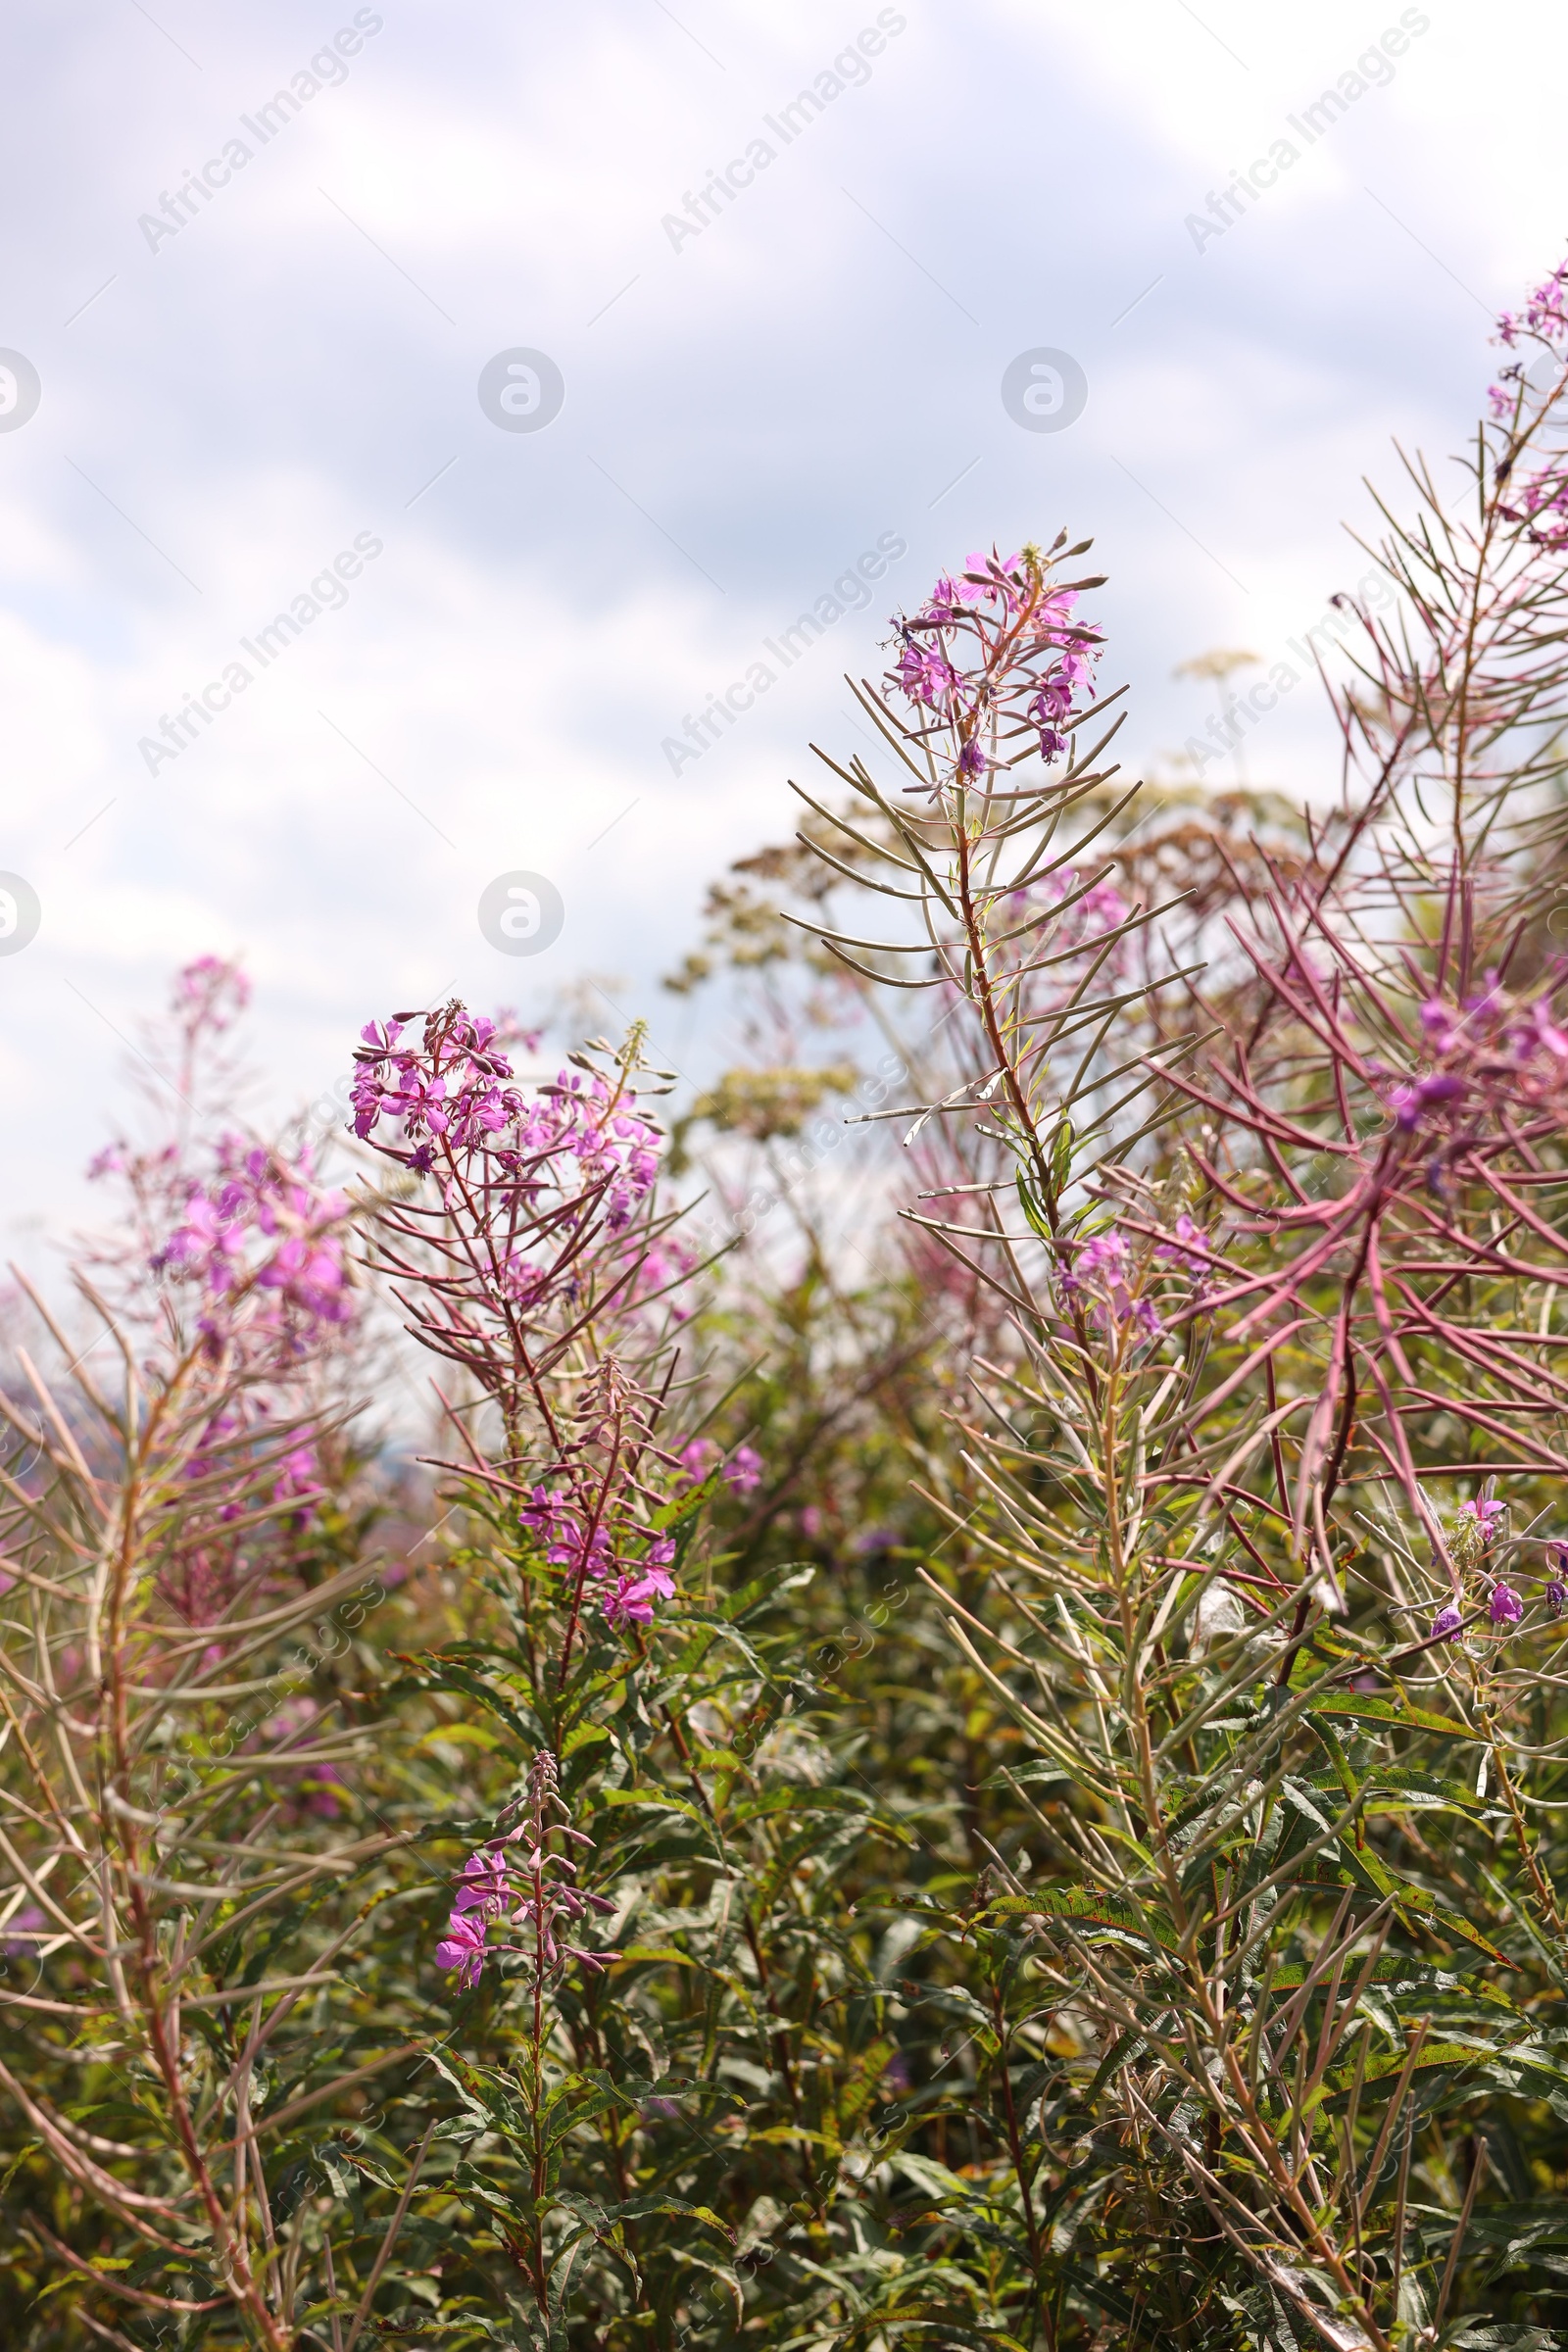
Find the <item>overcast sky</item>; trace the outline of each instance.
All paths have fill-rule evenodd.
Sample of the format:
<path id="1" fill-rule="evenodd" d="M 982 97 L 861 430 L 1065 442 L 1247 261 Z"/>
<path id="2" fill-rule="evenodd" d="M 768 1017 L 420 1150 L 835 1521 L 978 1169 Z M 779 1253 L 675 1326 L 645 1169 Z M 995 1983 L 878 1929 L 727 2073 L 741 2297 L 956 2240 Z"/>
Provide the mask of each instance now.
<path id="1" fill-rule="evenodd" d="M 80 1211 L 75 1173 L 112 1125 L 122 1041 L 190 956 L 239 952 L 256 978 L 256 1044 L 278 1107 L 328 1087 L 364 1018 L 450 993 L 523 1004 L 586 970 L 684 1067 L 708 1049 L 657 981 L 692 941 L 703 889 L 729 858 L 785 833 L 808 740 L 853 742 L 841 672 L 878 669 L 886 613 L 977 545 L 1091 533 L 1106 570 L 1107 676 L 1131 681 L 1130 761 L 1164 768 L 1215 711 L 1214 691 L 1171 675 L 1184 659 L 1226 645 L 1299 671 L 1302 635 L 1365 567 L 1341 523 L 1371 527 L 1363 473 L 1396 490 L 1395 437 L 1444 460 L 1469 432 L 1493 366 L 1489 318 L 1564 250 L 1563 13 L 1542 7 L 1156 0 L 900 0 L 740 7 L 717 0 L 597 0 L 589 7 L 322 0 L 13 0 L 4 18 L 0 167 L 7 220 L 0 345 L 0 865 L 37 893 L 38 936 L 0 963 L 8 1236 L 28 1254 Z M 1332 775 L 1315 687 L 1291 689 L 1250 737 L 1251 775 L 1310 792 Z M 477 920 L 485 886 L 518 869 L 548 877 L 564 909 L 560 938 L 528 960 L 498 954 Z M 697 756 L 684 728 L 730 688 L 733 717 Z"/>

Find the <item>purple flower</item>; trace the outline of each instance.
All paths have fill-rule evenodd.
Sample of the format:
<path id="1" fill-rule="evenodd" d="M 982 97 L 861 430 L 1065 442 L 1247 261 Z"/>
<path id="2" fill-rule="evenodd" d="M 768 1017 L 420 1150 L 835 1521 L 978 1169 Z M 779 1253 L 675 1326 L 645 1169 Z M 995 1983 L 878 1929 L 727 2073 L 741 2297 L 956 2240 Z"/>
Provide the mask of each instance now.
<path id="1" fill-rule="evenodd" d="M 1092 700 L 1100 633 L 1073 616 L 1075 593 L 1048 586 L 1036 552 L 1021 550 L 1007 556 L 971 552 L 962 574 L 939 576 L 930 598 L 915 615 L 896 622 L 899 657 L 888 680 L 914 709 L 922 740 L 952 729 L 956 783 L 961 786 L 991 765 L 972 735 L 981 718 L 999 720 L 1009 735 L 1022 726 L 1036 730 L 1041 754 L 1049 762 L 1067 749 L 1066 727 L 1079 693 Z"/>
<path id="2" fill-rule="evenodd" d="M 1452 1640 L 1461 1632 L 1463 1624 L 1462 1612 L 1451 1603 L 1441 1610 L 1433 1622 L 1430 1638 L 1434 1640 Z"/>
<path id="3" fill-rule="evenodd" d="M 1041 755 L 1048 761 L 1058 757 L 1066 748 L 1067 740 L 1059 723 L 1071 712 L 1073 685 L 1064 668 L 1044 683 L 1028 704 L 1026 715 L 1039 731 Z"/>
<path id="4" fill-rule="evenodd" d="M 227 1029 L 248 1004 L 251 992 L 249 979 L 240 966 L 209 954 L 200 957 L 182 969 L 177 978 L 173 1009 L 190 1027 L 208 1026 L 218 1033 Z"/>
<path id="5" fill-rule="evenodd" d="M 458 1975 L 457 1990 L 467 1990 L 479 1981 L 485 1954 L 485 1928 L 483 1920 L 454 1913 L 448 1924 L 447 1936 L 436 1945 L 435 1958 L 444 1971 Z"/>
<path id="6" fill-rule="evenodd" d="M 1490 1619 L 1494 1626 L 1512 1626 L 1519 1622 L 1523 1614 L 1523 1604 L 1517 1592 L 1506 1584 L 1498 1583 L 1493 1589 L 1490 1603 Z"/>
<path id="7" fill-rule="evenodd" d="M 1178 1214 L 1173 1229 L 1173 1240 L 1159 1244 L 1157 1253 L 1162 1258 L 1174 1260 L 1189 1274 L 1203 1276 L 1211 1264 L 1211 1251 L 1208 1237 L 1186 1210 Z"/>
<path id="8" fill-rule="evenodd" d="M 678 1475 L 678 1488 L 689 1489 L 701 1485 L 708 1477 L 718 1452 L 717 1445 L 710 1439 L 699 1437 L 691 1440 L 682 1447 L 677 1457 L 680 1467 Z"/>
<path id="9" fill-rule="evenodd" d="M 455 1922 L 460 1914 L 477 1911 L 481 1922 L 502 1916 L 512 1898 L 512 1889 L 508 1874 L 508 1856 L 498 1851 L 480 1850 L 469 1857 L 464 1868 L 453 1915 Z"/>
<path id="10" fill-rule="evenodd" d="M 1568 1035 L 1551 1019 L 1551 1009 L 1547 999 L 1539 999 L 1526 1007 L 1525 1021 L 1517 1034 L 1516 1049 L 1524 1054 L 1540 1049 L 1558 1060 L 1568 1059 Z"/>
<path id="11" fill-rule="evenodd" d="M 13 1915 L 0 1938 L 0 1951 L 9 1956 L 30 1956 L 34 1949 L 38 1936 L 47 1929 L 45 1914 L 36 1905 L 28 1903 Z"/>
<path id="12" fill-rule="evenodd" d="M 1431 1054 L 1440 1057 L 1451 1052 L 1460 1041 L 1454 1010 L 1441 1000 L 1435 998 L 1425 1001 L 1420 1008 L 1419 1017 L 1425 1042 Z"/>
<path id="13" fill-rule="evenodd" d="M 1127 1264 L 1129 1252 L 1125 1238 L 1113 1227 L 1094 1237 L 1081 1247 L 1075 1261 L 1074 1275 L 1078 1281 L 1102 1275 L 1118 1280 Z"/>
<path id="14" fill-rule="evenodd" d="M 737 1447 L 721 1474 L 725 1483 L 738 1494 L 749 1494 L 760 1484 L 763 1471 L 763 1461 L 760 1453 L 748 1445 L 743 1444 Z"/>
<path id="15" fill-rule="evenodd" d="M 903 2052 L 896 2050 L 888 2061 L 883 2071 L 882 2082 L 890 2095 L 897 2098 L 906 2096 L 912 2087 L 912 2079 L 907 2060 Z"/>
<path id="16" fill-rule="evenodd" d="M 1506 1504 L 1498 1498 L 1483 1497 L 1478 1500 L 1461 1503 L 1456 1516 L 1461 1520 L 1470 1522 L 1477 1530 L 1483 1546 L 1489 1546 L 1499 1530 L 1506 1511 Z"/>
<path id="17" fill-rule="evenodd" d="M 612 1625 L 630 1621 L 644 1625 L 652 1621 L 654 1600 L 672 1598 L 675 1588 L 667 1569 L 674 1556 L 674 1540 L 662 1536 L 650 1543 L 639 1575 L 619 1572 L 612 1590 L 606 1590 L 602 1604 L 605 1617 Z"/>
<path id="18" fill-rule="evenodd" d="M 1389 1101 L 1398 1131 L 1412 1134 L 1423 1125 L 1429 1111 L 1463 1095 L 1466 1090 L 1465 1081 L 1455 1073 L 1440 1071 L 1431 1073 L 1411 1084 L 1400 1084 L 1391 1091 Z"/>
<path id="19" fill-rule="evenodd" d="M 1554 1618 L 1560 1616 L 1568 1599 L 1568 1589 L 1560 1580 L 1553 1578 L 1546 1586 L 1545 1598 Z"/>
<path id="20" fill-rule="evenodd" d="M 1112 1331 L 1131 1322 L 1149 1339 L 1156 1338 L 1163 1327 L 1152 1300 L 1142 1297 L 1135 1298 L 1129 1285 L 1132 1273 L 1131 1252 L 1125 1237 L 1112 1225 L 1078 1246 L 1070 1267 L 1061 1276 L 1061 1287 L 1068 1297 L 1086 1293 L 1092 1302 L 1092 1313 L 1105 1331 Z"/>
<path id="21" fill-rule="evenodd" d="M 573 1926 L 593 1912 L 612 1913 L 615 1907 L 609 1898 L 575 1887 L 576 1863 L 552 1845 L 557 1835 L 578 1847 L 592 1847 L 592 1839 L 571 1826 L 568 1811 L 560 1796 L 554 1755 L 541 1750 L 529 1771 L 526 1811 L 512 1830 L 494 1838 L 465 1867 L 474 1908 L 466 1909 L 463 1897 L 448 1923 L 448 1935 L 437 1947 L 437 1961 L 458 1978 L 461 1990 L 477 1982 L 486 1956 L 486 1919 L 494 1912 L 511 1910 L 510 1928 L 524 1938 L 487 1948 L 528 1956 L 554 1976 L 569 1958 L 600 1970 L 605 1961 L 557 1934 L 563 1922 Z"/>
<path id="22" fill-rule="evenodd" d="M 942 708 L 961 684 L 958 675 L 949 661 L 938 650 L 910 640 L 905 646 L 898 668 L 899 681 L 908 699 L 933 710 Z"/>

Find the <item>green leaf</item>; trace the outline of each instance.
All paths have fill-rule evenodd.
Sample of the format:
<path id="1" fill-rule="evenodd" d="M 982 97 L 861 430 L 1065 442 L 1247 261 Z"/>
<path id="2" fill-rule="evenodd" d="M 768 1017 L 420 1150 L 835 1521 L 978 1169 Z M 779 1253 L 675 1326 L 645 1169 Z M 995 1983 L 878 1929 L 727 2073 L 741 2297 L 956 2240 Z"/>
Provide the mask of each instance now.
<path id="1" fill-rule="evenodd" d="M 606 2210 L 609 2218 L 618 2221 L 633 2221 L 658 2215 L 696 2219 L 733 2243 L 734 2232 L 709 2206 L 690 2203 L 677 2197 L 651 2193 L 609 2206 Z"/>
<path id="2" fill-rule="evenodd" d="M 1484 1736 L 1459 1721 L 1402 1702 L 1396 1704 L 1382 1698 L 1351 1692 L 1335 1692 L 1311 1699 L 1304 1711 L 1306 1715 L 1346 1718 L 1469 1740 L 1480 1740 Z"/>
<path id="3" fill-rule="evenodd" d="M 1179 1941 L 1171 1925 L 1164 1917 L 1136 1909 L 1130 1902 L 1078 1889 L 1043 1888 L 1028 1896 L 1006 1896 L 987 1905 L 987 1916 L 1032 1916 L 1080 1920 L 1132 1935 L 1174 1951 Z"/>
<path id="4" fill-rule="evenodd" d="M 1504 1957 L 1497 1947 L 1465 1918 L 1442 1905 L 1437 1898 L 1394 1872 L 1369 1847 L 1355 1848 L 1347 1840 L 1341 1843 L 1342 1868 L 1339 1875 L 1342 1886 L 1359 1881 L 1382 1896 L 1392 1897 L 1403 1912 L 1413 1915 L 1421 1925 L 1469 1943 L 1500 1963 Z"/>
<path id="5" fill-rule="evenodd" d="M 1414 2073 L 1485 2064 L 1489 2052 L 1477 2045 L 1448 2042 L 1430 2042 L 1424 2044 L 1415 2062 Z M 1407 2062 L 1407 2052 L 1394 2049 L 1368 2061 L 1362 2080 L 1368 2083 L 1398 2076 Z M 1334 2090 L 1348 2089 L 1354 2079 L 1355 2067 L 1351 2065 L 1336 2072 L 1331 2078 Z"/>

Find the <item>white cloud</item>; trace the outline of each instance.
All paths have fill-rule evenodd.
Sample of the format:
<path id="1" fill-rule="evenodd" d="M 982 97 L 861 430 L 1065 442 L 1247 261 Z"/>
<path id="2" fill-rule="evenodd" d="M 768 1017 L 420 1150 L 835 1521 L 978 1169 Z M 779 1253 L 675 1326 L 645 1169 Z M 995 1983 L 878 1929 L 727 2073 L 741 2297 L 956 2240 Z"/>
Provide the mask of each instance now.
<path id="1" fill-rule="evenodd" d="M 1110 563 L 1111 671 L 1133 679 L 1130 760 L 1177 745 L 1209 706 L 1172 667 L 1216 642 L 1273 651 L 1362 567 L 1337 518 L 1368 516 L 1361 472 L 1392 482 L 1391 432 L 1442 455 L 1461 441 L 1487 377 L 1486 312 L 1554 260 L 1564 176 L 1554 116 L 1568 28 L 1538 5 L 1494 23 L 1450 7 L 1277 189 L 1198 255 L 1183 218 L 1401 14 L 1334 0 L 1302 17 L 1258 6 L 1118 0 L 1097 11 L 999 0 L 982 14 L 909 5 L 864 86 L 847 90 L 678 253 L 660 222 L 879 14 L 866 0 L 775 13 L 712 0 L 612 0 L 588 13 L 389 6 L 341 86 L 324 90 L 155 255 L 135 224 L 355 13 L 287 0 L 250 23 L 197 0 L 92 24 L 34 0 L 13 17 L 0 131 L 29 217 L 0 338 L 35 360 L 45 386 L 38 416 L 0 440 L 0 864 L 28 872 L 46 906 L 39 941 L 0 968 L 13 1213 L 70 1219 L 73 1172 L 99 1140 L 120 1043 L 174 962 L 206 947 L 246 950 L 273 1101 L 318 1093 L 366 1014 L 448 986 L 502 998 L 583 967 L 627 975 L 630 1002 L 681 1036 L 652 982 L 688 945 L 705 884 L 727 858 L 794 824 L 784 777 L 847 728 L 839 667 L 875 668 L 880 607 L 849 616 L 678 781 L 659 746 L 882 530 L 910 543 L 886 586 L 901 600 L 971 545 L 1072 525 Z M 364 530 L 385 551 L 176 760 L 149 777 L 136 745 Z M 473 907 L 485 880 L 515 864 L 552 872 L 568 902 L 563 941 L 536 964 L 505 964 L 478 936 Z M 1074 351 L 1091 379 L 1087 414 L 1059 437 L 1019 433 L 997 397 L 1006 361 L 1037 343 Z M 483 362 L 514 343 L 549 350 L 568 385 L 563 415 L 538 436 L 496 432 L 475 398 Z M 1253 773 L 1308 789 L 1329 744 L 1304 687 L 1254 739 Z"/>

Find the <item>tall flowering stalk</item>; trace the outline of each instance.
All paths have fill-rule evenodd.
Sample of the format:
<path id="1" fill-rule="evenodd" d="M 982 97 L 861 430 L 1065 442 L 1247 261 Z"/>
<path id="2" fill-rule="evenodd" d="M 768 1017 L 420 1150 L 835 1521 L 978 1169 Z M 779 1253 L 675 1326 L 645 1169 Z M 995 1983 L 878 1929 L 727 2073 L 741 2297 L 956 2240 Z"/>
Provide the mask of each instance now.
<path id="1" fill-rule="evenodd" d="M 1004 1303 L 1007 1327 L 957 1431 L 973 1469 L 945 1564 L 925 1577 L 994 1733 L 992 1857 L 967 1908 L 927 1910 L 985 2024 L 984 2087 L 997 2152 L 940 2199 L 945 2226 L 1009 2251 L 999 2308 L 1021 2342 L 1067 2343 L 1105 2315 L 1138 2343 L 1198 2327 L 1210 2339 L 1376 2347 L 1448 2340 L 1486 2185 L 1463 2126 L 1490 2094 L 1557 2083 L 1563 2057 L 1537 2008 L 1568 1957 L 1530 1786 L 1556 1757 L 1535 1696 L 1562 1599 L 1559 1292 L 1567 1279 L 1568 986 L 1542 934 L 1561 829 L 1562 597 L 1555 546 L 1564 336 L 1558 276 L 1503 337 L 1535 336 L 1550 369 L 1510 379 L 1474 459 L 1475 522 L 1446 516 L 1424 472 L 1425 515 L 1382 550 L 1403 611 L 1366 625 L 1358 674 L 1338 698 L 1350 780 L 1333 819 L 1305 819 L 1305 857 L 1251 847 L 1262 882 L 1233 895 L 1226 951 L 1209 979 L 1147 955 L 1157 906 L 1128 899 L 1089 958 L 1063 917 L 1110 879 L 1092 850 L 1110 814 L 1084 622 L 1052 711 L 1038 698 L 1078 593 L 1037 550 L 971 562 L 897 633 L 890 679 L 860 695 L 892 757 L 889 783 L 860 759 L 834 769 L 866 816 L 821 808 L 873 889 L 918 909 L 909 929 L 819 934 L 865 977 L 957 999 L 974 1042 L 968 1072 L 944 1099 L 900 1108 L 913 1135 L 941 1120 L 970 1167 L 908 1213 Z M 1093 2212 L 1075 2199 L 1085 2132 L 1106 2153 Z M 1138 938 L 1143 968 L 1129 991 L 1117 951 Z M 1508 1837 L 1497 1851 L 1477 1818 L 1491 1805 Z"/>
<path id="2" fill-rule="evenodd" d="M 186 1083 L 175 1130 L 150 1147 L 115 1146 L 98 1166 L 127 1187 L 131 1209 L 78 1277 L 79 1327 L 70 1335 L 33 1295 L 45 1368 L 23 1352 L 26 1388 L 0 1392 L 0 1933 L 10 1963 L 0 1992 L 0 2092 L 22 2117 L 50 2185 L 25 2224 L 28 2244 L 98 2340 L 125 2343 L 123 2329 L 213 2330 L 273 2352 L 295 2352 L 309 2308 L 327 2309 L 359 2277 L 356 2254 L 313 2196 L 276 2197 L 291 2099 L 325 2116 L 362 2075 L 333 2063 L 342 1957 L 395 1884 L 385 1865 L 401 1838 L 353 1817 L 343 1774 L 364 1756 L 364 1741 L 339 1714 L 338 1665 L 381 1588 L 327 1517 L 342 1467 L 339 1397 L 355 1322 L 347 1207 L 295 1155 L 204 1124 L 197 1080 L 243 992 L 240 976 L 209 959 L 180 975 L 171 1062 Z M 361 1883 L 346 1921 L 330 1897 L 344 1880 Z"/>
<path id="3" fill-rule="evenodd" d="M 447 1927 L 429 1950 L 456 2007 L 431 2056 L 465 2105 L 441 2130 L 486 2144 L 432 2199 L 432 2212 L 472 2214 L 524 2285 L 511 2300 L 522 2340 L 554 2348 L 576 2306 L 663 2345 L 721 2317 L 692 2310 L 690 2278 L 720 2278 L 726 2311 L 744 2294 L 727 2255 L 746 2213 L 714 2129 L 732 2118 L 735 2078 L 752 2083 L 764 2172 L 816 2213 L 825 2194 L 802 2152 L 815 2127 L 802 2081 L 803 2050 L 822 1996 L 799 1956 L 823 1939 L 808 1918 L 816 1854 L 864 1828 L 871 1807 L 857 1791 L 799 1789 L 797 1819 L 786 1818 L 749 1756 L 809 1690 L 786 1634 L 764 1627 L 781 1575 L 724 1592 L 701 1539 L 710 1498 L 755 1485 L 762 1465 L 744 1442 L 726 1452 L 693 1421 L 681 1353 L 699 1272 L 655 1186 L 663 1138 L 644 1107 L 648 1084 L 636 1031 L 618 1054 L 592 1048 L 541 1087 L 522 1086 L 490 1024 L 455 1004 L 366 1028 L 354 1122 L 388 1167 L 374 1198 L 376 1250 L 418 1341 L 458 1369 L 440 1396 L 454 1446 L 441 1462 L 464 1530 L 454 1557 L 469 1574 L 463 1637 L 409 1663 L 418 1691 L 479 1709 L 507 1772 L 478 1841 L 468 1825 Z M 591 1914 L 615 1915 L 604 1948 L 583 1935 Z"/>
<path id="4" fill-rule="evenodd" d="M 583 1058 L 535 1092 L 519 1089 L 491 1022 L 455 1004 L 425 1017 L 417 1046 L 403 1042 L 410 1015 L 368 1026 L 357 1054 L 354 1130 L 413 1181 L 386 1191 L 378 1204 L 379 1255 L 419 1342 L 459 1367 L 472 1387 L 464 1400 L 443 1399 L 464 1458 L 444 1464 L 501 1512 L 524 1566 L 518 1596 L 533 1671 L 531 1694 L 552 1746 L 562 1734 L 555 1716 L 583 1651 L 585 1616 L 613 1629 L 643 1626 L 672 1593 L 678 1527 L 694 1509 L 678 1456 L 657 1443 L 679 1320 L 670 1299 L 689 1280 L 692 1262 L 653 1199 L 662 1138 L 639 1098 L 640 1040 L 635 1034 L 618 1057 Z M 494 1431 L 474 1431 L 473 1404 L 494 1409 Z"/>

